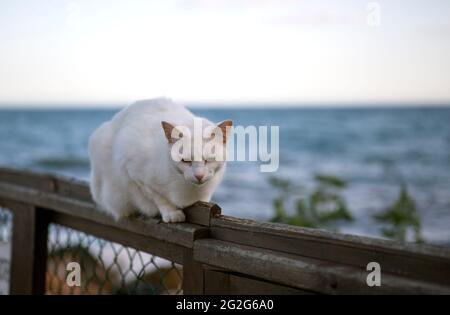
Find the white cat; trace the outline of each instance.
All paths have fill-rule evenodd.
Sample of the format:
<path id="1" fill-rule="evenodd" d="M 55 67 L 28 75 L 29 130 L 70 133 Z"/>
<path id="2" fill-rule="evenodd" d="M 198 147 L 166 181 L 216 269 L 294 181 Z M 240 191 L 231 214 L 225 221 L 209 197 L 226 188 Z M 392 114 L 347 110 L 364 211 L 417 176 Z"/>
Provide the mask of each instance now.
<path id="1" fill-rule="evenodd" d="M 209 201 L 215 189 L 223 177 L 225 169 L 225 162 L 213 159 L 194 145 L 192 152 L 201 152 L 201 160 L 188 157 L 178 162 L 171 157 L 171 149 L 176 141 L 172 133 L 176 126 L 185 126 L 193 133 L 195 116 L 183 106 L 176 104 L 169 99 L 161 98 L 136 102 L 113 116 L 112 120 L 101 125 L 92 135 L 89 140 L 89 154 L 91 162 L 91 178 L 90 187 L 93 198 L 100 207 L 117 218 L 129 215 L 137 210 L 149 216 L 154 216 L 160 213 L 164 222 L 184 222 L 185 216 L 181 209 L 198 201 Z M 205 119 L 201 119 L 203 128 L 220 128 L 224 135 L 221 145 L 226 146 L 226 137 L 233 122 L 227 120 L 217 126 Z M 211 137 L 206 136 L 200 141 L 202 145 Z"/>

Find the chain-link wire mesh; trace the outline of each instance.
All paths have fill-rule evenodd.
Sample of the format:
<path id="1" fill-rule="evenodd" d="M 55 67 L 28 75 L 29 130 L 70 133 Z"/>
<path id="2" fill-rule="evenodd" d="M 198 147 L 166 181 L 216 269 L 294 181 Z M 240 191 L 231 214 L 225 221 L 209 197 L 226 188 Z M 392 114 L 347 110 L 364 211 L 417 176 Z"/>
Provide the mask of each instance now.
<path id="1" fill-rule="evenodd" d="M 182 294 L 182 266 L 156 256 L 146 253 L 78 231 L 52 223 L 49 227 L 48 252 L 48 259 L 46 277 L 46 294 Z M 80 268 L 80 286 L 74 285 L 77 279 L 77 266 L 68 268 L 70 262 L 78 263 Z"/>
<path id="2" fill-rule="evenodd" d="M 9 281 L 10 259 L 10 246 L 11 242 L 12 222 L 12 215 L 10 211 L 6 209 L 0 208 L 0 295 L 8 294 L 9 290 Z"/>

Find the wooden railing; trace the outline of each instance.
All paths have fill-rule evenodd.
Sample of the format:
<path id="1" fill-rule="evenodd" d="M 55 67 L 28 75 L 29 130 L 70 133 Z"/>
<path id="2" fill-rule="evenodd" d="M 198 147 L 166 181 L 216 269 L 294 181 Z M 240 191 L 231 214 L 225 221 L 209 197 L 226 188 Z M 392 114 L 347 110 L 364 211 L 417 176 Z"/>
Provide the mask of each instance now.
<path id="1" fill-rule="evenodd" d="M 52 222 L 155 255 L 183 265 L 183 294 L 395 294 L 450 293 L 450 250 L 442 248 L 407 244 L 285 225 L 244 220 L 221 215 L 220 208 L 214 204 L 200 202 L 186 209 L 187 222 L 179 224 L 165 224 L 156 219 L 123 219 L 116 221 L 96 208 L 91 199 L 87 183 L 46 174 L 0 168 L 0 206 L 11 210 L 13 214 L 13 231 L 10 276 L 10 294 L 41 294 L 45 292 L 45 276 L 47 257 L 47 241 L 48 225 Z M 369 262 L 377 262 L 381 267 L 381 286 L 369 287 L 366 282 L 369 271 L 365 270 Z"/>

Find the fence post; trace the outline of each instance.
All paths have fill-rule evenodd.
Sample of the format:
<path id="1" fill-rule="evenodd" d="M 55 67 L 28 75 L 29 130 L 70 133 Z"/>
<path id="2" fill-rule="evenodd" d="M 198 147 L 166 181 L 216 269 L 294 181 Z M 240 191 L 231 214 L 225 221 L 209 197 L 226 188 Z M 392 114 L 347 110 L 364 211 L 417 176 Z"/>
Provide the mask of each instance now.
<path id="1" fill-rule="evenodd" d="M 194 260 L 194 248 L 189 248 L 184 251 L 183 258 L 183 294 L 188 295 L 203 295 L 205 292 L 205 272 L 202 264 Z M 211 219 L 221 215 L 221 209 L 217 204 L 199 201 L 194 204 L 183 209 L 186 216 L 186 222 L 187 222 L 203 226 L 209 228 L 211 223 Z"/>
<path id="2" fill-rule="evenodd" d="M 47 256 L 47 239 L 49 218 L 48 211 L 34 206 L 18 202 L 14 202 L 10 208 L 13 212 L 13 231 L 11 260 L 10 277 L 10 294 L 45 294 L 45 280 Z"/>
<path id="3" fill-rule="evenodd" d="M 186 249 L 184 253 L 183 264 L 183 295 L 204 295 L 204 272 L 202 264 L 195 261 L 193 257 L 193 249 Z"/>

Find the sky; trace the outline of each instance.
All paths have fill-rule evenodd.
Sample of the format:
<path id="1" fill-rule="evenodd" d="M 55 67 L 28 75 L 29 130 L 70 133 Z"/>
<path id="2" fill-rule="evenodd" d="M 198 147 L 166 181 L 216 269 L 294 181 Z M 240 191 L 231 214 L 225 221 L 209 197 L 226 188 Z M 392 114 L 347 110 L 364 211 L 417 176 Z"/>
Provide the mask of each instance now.
<path id="1" fill-rule="evenodd" d="M 88 1 L 42 0 L 0 0 L 0 104 L 61 105 L 122 103 L 161 96 L 170 97 L 178 101 L 197 104 L 331 104 L 450 103 L 450 0 L 335 1 L 317 0 L 308 1 L 280 0 L 184 0 L 144 1 L 92 0 Z"/>

